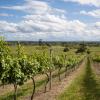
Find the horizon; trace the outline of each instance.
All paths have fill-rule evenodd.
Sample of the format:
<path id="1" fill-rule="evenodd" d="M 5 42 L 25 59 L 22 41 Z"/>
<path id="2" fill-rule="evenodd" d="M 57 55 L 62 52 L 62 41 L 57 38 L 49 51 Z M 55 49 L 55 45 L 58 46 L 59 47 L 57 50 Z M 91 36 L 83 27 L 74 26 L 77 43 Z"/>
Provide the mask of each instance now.
<path id="1" fill-rule="evenodd" d="M 41 42 L 52 42 L 50 43 L 56 42 L 60 42 L 60 43 L 64 42 L 69 43 L 67 42 L 74 43 L 72 42 L 78 43 L 82 42 L 93 43 L 99 43 L 100 41 L 44 41 L 44 40 Z M 26 41 L 20 40 L 15 41 L 5 40 L 7 42 L 33 42 L 34 44 L 34 42 L 38 43 L 39 41 L 40 40 L 34 41 L 28 41 L 30 40 Z"/>
<path id="2" fill-rule="evenodd" d="M 100 1 L 98 0 L 19 0 L 21 1 L 15 0 L 0 0 L 0 36 L 2 36 L 4 37 L 6 41 L 37 41 L 40 39 L 42 39 L 44 41 L 87 41 L 93 42 L 100 41 Z"/>

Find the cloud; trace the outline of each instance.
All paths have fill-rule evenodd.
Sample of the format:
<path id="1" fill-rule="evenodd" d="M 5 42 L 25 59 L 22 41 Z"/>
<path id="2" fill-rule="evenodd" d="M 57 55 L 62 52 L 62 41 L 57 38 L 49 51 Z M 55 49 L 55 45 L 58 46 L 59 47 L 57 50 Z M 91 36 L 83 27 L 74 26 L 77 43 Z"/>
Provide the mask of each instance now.
<path id="1" fill-rule="evenodd" d="M 0 12 L 0 16 L 5 17 L 12 17 L 13 15 L 13 14 L 1 13 Z"/>
<path id="2" fill-rule="evenodd" d="M 0 8 L 4 9 L 13 10 L 23 11 L 31 14 L 43 14 L 48 13 L 48 12 L 52 14 L 57 13 L 66 13 L 66 11 L 62 9 L 53 8 L 50 6 L 49 6 L 47 2 L 40 1 L 34 0 L 25 0 L 25 3 L 21 5 L 13 6 L 1 6 Z"/>
<path id="3" fill-rule="evenodd" d="M 82 5 L 92 5 L 98 7 L 100 7 L 100 0 L 64 0 L 62 1 L 69 2 L 74 2 L 78 3 Z"/>
<path id="4" fill-rule="evenodd" d="M 64 15 L 58 16 L 57 15 L 45 14 L 44 16 L 40 15 L 28 15 L 24 16 L 25 20 L 25 21 L 20 24 L 24 24 L 21 26 L 26 26 L 28 28 L 30 29 L 28 30 L 33 29 L 33 31 L 36 31 L 41 32 L 39 31 L 52 32 L 50 31 L 58 32 L 62 30 L 64 30 L 62 31 L 66 30 L 67 24 L 67 22 Z"/>
<path id="5" fill-rule="evenodd" d="M 100 22 L 96 22 L 94 25 L 94 27 L 99 29 L 100 31 Z"/>
<path id="6" fill-rule="evenodd" d="M 0 21 L 0 32 L 9 33 L 9 32 L 13 33 L 17 32 L 17 24 L 13 23 L 9 23 L 6 21 Z"/>
<path id="7" fill-rule="evenodd" d="M 98 10 L 89 11 L 89 12 L 82 10 L 84 11 L 80 11 L 80 14 L 91 16 L 96 18 L 100 18 L 100 9 L 96 9 Z"/>
<path id="8" fill-rule="evenodd" d="M 9 23 L 5 21 L 0 21 L 0 30 L 5 33 L 10 33 L 8 34 L 12 33 L 18 37 L 18 39 L 20 39 L 19 37 L 25 38 L 26 40 L 26 36 L 29 40 L 32 36 L 33 37 L 32 40 L 41 38 L 46 39 L 51 38 L 55 39 L 68 38 L 65 36 L 70 36 L 79 35 L 76 33 L 79 33 L 83 31 L 86 27 L 86 25 L 78 20 L 69 21 L 63 17 L 58 16 L 54 15 L 45 15 L 45 17 L 38 15 L 39 16 L 32 15 L 28 15 L 23 18 L 26 18 L 22 21 L 17 23 Z"/>
<path id="9" fill-rule="evenodd" d="M 46 15 L 45 18 L 41 16 L 36 18 L 36 16 L 32 15 L 26 15 L 28 16 L 24 16 L 24 20 L 20 22 L 19 21 L 16 25 L 16 23 L 9 23 L 5 21 L 0 21 L 0 30 L 2 30 L 5 34 L 5 32 L 10 35 L 11 33 L 12 35 L 11 34 L 12 38 L 13 41 L 13 39 L 22 40 L 37 40 L 41 38 L 44 40 L 70 40 L 68 41 L 73 40 L 82 40 L 80 41 L 87 40 L 94 40 L 98 39 L 99 41 L 100 37 L 100 33 L 99 35 L 100 29 L 100 22 L 97 22 L 90 25 L 88 25 L 78 20 L 72 20 L 70 21 L 62 17 L 60 17 L 52 15 Z M 35 21 L 34 19 L 35 17 Z"/>
<path id="10" fill-rule="evenodd" d="M 39 37 L 42 36 L 41 37 L 44 36 L 48 38 L 48 37 L 53 38 L 60 38 L 58 39 L 64 38 L 68 38 L 65 36 L 73 36 L 77 34 L 78 33 L 82 32 L 87 26 L 85 23 L 78 21 L 80 20 L 75 20 L 71 21 L 67 20 L 64 16 L 48 15 L 43 16 L 39 15 L 38 16 L 34 15 L 28 15 L 24 16 L 25 20 L 20 23 L 19 22 L 19 27 L 18 29 L 23 32 L 25 33 L 29 33 L 29 32 L 33 34 L 34 32 L 36 36 L 37 35 L 41 34 L 39 35 L 41 36 L 37 36 Z M 42 33 L 44 35 L 41 35 Z"/>

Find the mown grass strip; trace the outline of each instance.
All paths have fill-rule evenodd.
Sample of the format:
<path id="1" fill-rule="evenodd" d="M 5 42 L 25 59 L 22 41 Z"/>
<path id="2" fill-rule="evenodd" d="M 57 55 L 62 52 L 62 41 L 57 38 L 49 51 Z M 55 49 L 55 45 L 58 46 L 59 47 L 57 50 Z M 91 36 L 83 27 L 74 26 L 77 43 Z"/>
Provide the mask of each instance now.
<path id="1" fill-rule="evenodd" d="M 72 83 L 69 87 L 69 88 L 64 91 L 57 99 L 60 100 L 100 100 L 100 82 L 99 84 L 96 78 L 96 76 L 93 71 L 91 67 L 91 63 L 89 58 L 88 57 L 86 67 L 84 67 L 84 70 L 80 73 L 82 74 L 78 76 Z"/>

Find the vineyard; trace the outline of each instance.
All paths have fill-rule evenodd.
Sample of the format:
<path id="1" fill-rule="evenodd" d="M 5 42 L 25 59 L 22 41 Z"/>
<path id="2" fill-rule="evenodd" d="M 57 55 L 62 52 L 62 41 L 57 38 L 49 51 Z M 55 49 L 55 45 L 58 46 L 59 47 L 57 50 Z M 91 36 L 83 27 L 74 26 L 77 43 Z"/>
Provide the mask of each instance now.
<path id="1" fill-rule="evenodd" d="M 54 99 L 63 100 L 100 100 L 100 85 L 99 83 L 97 87 L 93 87 L 97 85 L 96 84 L 94 78 L 97 79 L 98 84 L 100 80 L 99 78 L 98 78 L 100 74 L 100 66 L 99 64 L 100 60 L 100 56 L 96 54 L 93 53 L 89 54 L 89 52 L 81 53 L 76 53 L 75 50 L 70 50 L 67 52 L 61 49 L 55 50 L 55 48 L 50 46 L 48 47 L 37 47 L 36 51 L 31 48 L 28 52 L 33 51 L 32 53 L 26 53 L 24 46 L 22 46 L 19 42 L 16 46 L 16 50 L 12 53 L 11 47 L 8 46 L 7 43 L 2 40 L 0 40 L 0 94 L 0 100 L 56 100 Z M 49 95 L 56 92 L 52 92 L 53 88 L 58 86 L 56 85 L 57 81 L 60 85 L 61 84 L 63 83 L 64 87 L 60 90 L 59 88 L 59 94 L 56 94 L 55 98 L 50 99 L 52 97 L 44 97 L 44 93 L 45 94 Z M 67 90 L 65 84 L 68 84 L 66 80 L 67 79 L 71 77 L 69 76 L 78 76 L 74 78 L 72 78 L 71 84 L 73 85 L 69 85 Z M 41 94 L 39 94 L 40 89 L 42 90 Z M 95 73 L 91 71 L 95 69 Z M 98 75 L 96 75 L 96 71 L 98 71 Z M 97 93 L 96 96 L 92 94 Z M 93 73 L 93 78 L 91 78 L 91 77 Z M 86 85 L 82 86 L 83 82 L 84 84 Z M 65 79 L 65 83 L 64 83 L 64 79 Z M 85 90 L 85 94 L 83 93 Z M 86 89 L 84 88 L 89 87 Z M 88 82 L 88 83 L 84 83 L 86 82 Z"/>

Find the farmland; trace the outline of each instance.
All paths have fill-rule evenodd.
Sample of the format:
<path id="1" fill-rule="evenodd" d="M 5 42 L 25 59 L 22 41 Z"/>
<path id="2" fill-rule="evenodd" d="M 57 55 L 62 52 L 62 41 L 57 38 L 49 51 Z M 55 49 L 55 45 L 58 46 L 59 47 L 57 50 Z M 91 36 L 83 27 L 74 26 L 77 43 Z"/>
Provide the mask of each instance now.
<path id="1" fill-rule="evenodd" d="M 19 43 L 15 45 L 8 45 L 3 41 L 1 39 L 0 44 L 0 100 L 52 100 L 99 100 L 100 96 L 100 68 L 99 61 L 100 63 L 100 57 L 99 55 L 100 51 L 100 47 L 94 46 L 91 47 L 87 46 L 87 50 L 83 52 L 78 53 L 76 52 L 78 48 L 85 48 L 84 47 L 84 45 L 80 45 L 78 44 L 77 48 L 74 43 L 73 46 L 67 46 L 55 45 L 51 46 L 43 45 L 22 45 Z M 82 50 L 84 49 L 79 49 L 78 52 Z"/>

